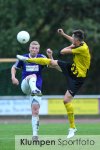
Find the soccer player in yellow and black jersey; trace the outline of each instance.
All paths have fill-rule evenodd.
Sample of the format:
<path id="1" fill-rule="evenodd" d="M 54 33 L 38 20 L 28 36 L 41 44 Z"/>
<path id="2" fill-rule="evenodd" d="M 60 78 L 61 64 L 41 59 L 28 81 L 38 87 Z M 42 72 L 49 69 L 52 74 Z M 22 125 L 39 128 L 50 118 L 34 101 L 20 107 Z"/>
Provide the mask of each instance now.
<path id="1" fill-rule="evenodd" d="M 64 33 L 63 29 L 58 29 L 58 33 L 67 39 L 72 43 L 71 45 L 61 50 L 60 52 L 62 55 L 69 54 L 73 54 L 73 63 L 68 63 L 64 61 L 56 60 L 53 59 L 52 53 L 53 53 L 51 49 L 49 49 L 47 50 L 47 54 L 49 58 L 35 58 L 31 59 L 31 58 L 28 59 L 22 56 L 18 55 L 17 56 L 18 59 L 29 62 L 32 62 L 43 65 L 48 65 L 57 69 L 63 73 L 66 76 L 68 88 L 65 94 L 64 99 L 64 104 L 68 115 L 68 119 L 70 124 L 69 132 L 67 136 L 67 138 L 70 138 L 74 136 L 76 131 L 77 131 L 75 124 L 74 115 L 74 111 L 72 103 L 72 100 L 75 95 L 78 91 L 84 82 L 85 78 L 86 79 L 88 71 L 90 66 L 90 62 L 91 58 L 88 46 L 87 45 L 84 41 L 84 32 L 81 30 L 77 30 L 73 31 L 72 37 Z"/>

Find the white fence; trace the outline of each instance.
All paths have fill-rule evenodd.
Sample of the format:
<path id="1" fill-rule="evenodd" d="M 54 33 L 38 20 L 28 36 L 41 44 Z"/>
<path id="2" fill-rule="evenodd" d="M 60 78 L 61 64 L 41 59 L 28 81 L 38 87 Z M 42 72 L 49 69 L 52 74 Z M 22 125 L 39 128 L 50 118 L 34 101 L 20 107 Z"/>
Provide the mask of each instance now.
<path id="1" fill-rule="evenodd" d="M 28 96 L 1 96 L 0 99 L 0 116 L 9 115 L 7 116 L 22 115 L 31 115 L 31 106 L 30 101 Z M 82 115 L 93 115 L 100 114 L 100 95 L 79 95 L 81 96 L 76 96 L 73 101 L 74 108 L 75 112 L 75 114 Z M 66 111 L 63 102 L 63 96 L 61 95 L 54 95 L 50 96 L 46 95 L 48 96 L 43 96 L 41 105 L 40 110 L 40 115 L 62 115 L 66 114 Z"/>

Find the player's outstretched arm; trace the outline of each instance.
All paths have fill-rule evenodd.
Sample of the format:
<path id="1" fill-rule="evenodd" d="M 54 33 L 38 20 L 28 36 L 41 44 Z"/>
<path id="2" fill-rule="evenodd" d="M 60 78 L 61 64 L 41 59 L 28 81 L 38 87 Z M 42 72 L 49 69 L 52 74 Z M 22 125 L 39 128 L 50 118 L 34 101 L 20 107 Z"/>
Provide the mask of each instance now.
<path id="1" fill-rule="evenodd" d="M 57 32 L 64 37 L 71 42 L 73 42 L 73 38 L 65 33 L 63 30 L 64 29 L 58 29 Z"/>

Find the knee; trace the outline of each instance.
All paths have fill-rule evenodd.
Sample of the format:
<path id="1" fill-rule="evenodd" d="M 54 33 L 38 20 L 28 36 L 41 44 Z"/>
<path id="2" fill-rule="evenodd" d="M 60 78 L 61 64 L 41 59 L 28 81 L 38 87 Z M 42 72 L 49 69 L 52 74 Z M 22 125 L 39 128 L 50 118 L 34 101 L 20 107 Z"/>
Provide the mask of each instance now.
<path id="1" fill-rule="evenodd" d="M 32 115 L 35 116 L 39 115 L 39 107 L 35 108 L 32 108 Z"/>
<path id="2" fill-rule="evenodd" d="M 67 98 L 64 98 L 63 103 L 65 104 L 71 101 Z"/>
<path id="3" fill-rule="evenodd" d="M 64 104 L 69 103 L 73 98 L 73 96 L 69 93 L 68 89 L 64 97 Z"/>
<path id="4" fill-rule="evenodd" d="M 51 59 L 50 64 L 50 65 L 55 66 L 59 65 L 58 64 L 58 62 L 57 64 L 58 60 L 55 60 Z"/>
<path id="5" fill-rule="evenodd" d="M 72 99 L 72 97 L 70 96 L 65 96 L 64 98 L 64 102 L 63 100 L 64 104 L 69 103 Z"/>
<path id="6" fill-rule="evenodd" d="M 32 110 L 32 116 L 36 116 L 40 113 L 39 112 L 38 110 Z"/>

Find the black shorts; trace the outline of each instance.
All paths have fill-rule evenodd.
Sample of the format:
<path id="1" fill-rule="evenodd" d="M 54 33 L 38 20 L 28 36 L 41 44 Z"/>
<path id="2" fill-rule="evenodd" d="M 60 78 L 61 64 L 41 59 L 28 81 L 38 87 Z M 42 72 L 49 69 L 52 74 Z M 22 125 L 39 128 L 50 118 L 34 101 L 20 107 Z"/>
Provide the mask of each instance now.
<path id="1" fill-rule="evenodd" d="M 67 80 L 68 89 L 69 93 L 73 96 L 75 96 L 75 95 L 78 91 L 84 82 L 85 78 L 81 77 L 77 77 L 72 73 L 71 68 L 72 64 L 62 61 L 58 60 L 58 64 L 60 67 Z"/>

